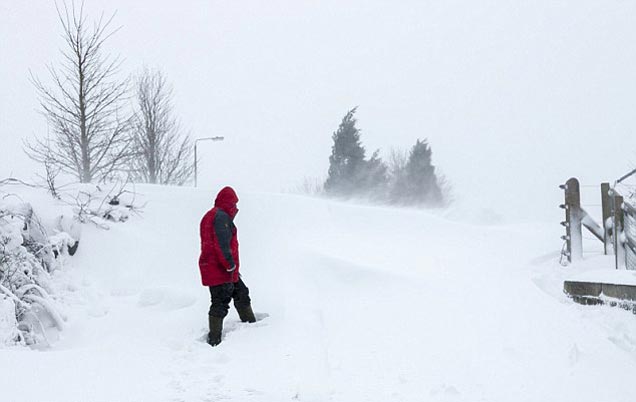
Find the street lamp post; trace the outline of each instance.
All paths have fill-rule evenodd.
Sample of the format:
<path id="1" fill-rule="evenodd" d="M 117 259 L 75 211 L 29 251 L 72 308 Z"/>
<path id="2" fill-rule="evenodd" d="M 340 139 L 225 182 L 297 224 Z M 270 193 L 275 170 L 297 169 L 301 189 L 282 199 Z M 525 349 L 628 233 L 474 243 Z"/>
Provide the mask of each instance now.
<path id="1" fill-rule="evenodd" d="M 224 136 L 217 136 L 215 137 L 211 137 L 199 138 L 195 139 L 194 144 L 194 177 L 195 181 L 194 186 L 197 187 L 198 163 L 197 154 L 197 143 L 200 141 L 204 141 L 208 140 L 213 141 L 220 141 L 224 140 Z"/>

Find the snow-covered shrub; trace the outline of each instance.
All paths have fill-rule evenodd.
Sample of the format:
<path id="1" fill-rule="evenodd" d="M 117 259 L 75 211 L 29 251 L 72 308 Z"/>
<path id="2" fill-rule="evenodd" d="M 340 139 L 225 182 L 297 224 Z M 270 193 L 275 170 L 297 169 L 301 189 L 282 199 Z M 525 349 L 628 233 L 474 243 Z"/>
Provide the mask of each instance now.
<path id="1" fill-rule="evenodd" d="M 83 223 L 91 222 L 104 229 L 109 229 L 109 222 L 125 222 L 130 218 L 131 214 L 141 211 L 135 204 L 135 193 L 126 189 L 128 183 L 127 182 L 115 186 L 106 191 L 99 186 L 87 184 L 82 185 L 74 196 L 66 193 L 62 198 L 74 206 L 73 211 L 78 220 Z"/>
<path id="2" fill-rule="evenodd" d="M 18 328 L 18 324 L 16 316 L 16 306 L 14 300 L 0 292 L 0 345 L 13 343 L 21 337 Z"/>
<path id="3" fill-rule="evenodd" d="M 6 195 L 0 202 L 0 344 L 30 344 L 46 342 L 46 328 L 50 326 L 62 329 L 64 319 L 50 294 L 49 273 L 60 267 L 59 251 L 63 249 L 66 254 L 69 245 L 77 242 L 69 235 L 61 232 L 50 238 L 30 204 L 14 200 Z M 9 316 L 13 310 L 13 319 Z"/>

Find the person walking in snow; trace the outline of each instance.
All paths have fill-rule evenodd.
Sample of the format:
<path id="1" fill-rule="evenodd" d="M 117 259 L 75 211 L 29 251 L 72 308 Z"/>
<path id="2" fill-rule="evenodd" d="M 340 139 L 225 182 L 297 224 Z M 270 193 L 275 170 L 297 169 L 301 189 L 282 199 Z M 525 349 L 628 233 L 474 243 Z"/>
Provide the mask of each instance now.
<path id="1" fill-rule="evenodd" d="M 208 315 L 209 323 L 209 332 L 207 341 L 212 347 L 221 343 L 223 320 L 228 313 L 230 301 L 234 299 L 234 305 L 242 322 L 252 323 L 256 321 L 251 305 L 248 288 L 242 280 L 240 275 L 239 246 L 237 236 L 237 229 L 233 221 L 238 211 L 237 205 L 238 198 L 234 190 L 230 187 L 224 187 L 218 194 L 213 208 L 204 215 L 200 224 L 201 252 L 199 260 L 199 266 L 203 285 L 209 287 L 211 298 L 211 304 Z"/>

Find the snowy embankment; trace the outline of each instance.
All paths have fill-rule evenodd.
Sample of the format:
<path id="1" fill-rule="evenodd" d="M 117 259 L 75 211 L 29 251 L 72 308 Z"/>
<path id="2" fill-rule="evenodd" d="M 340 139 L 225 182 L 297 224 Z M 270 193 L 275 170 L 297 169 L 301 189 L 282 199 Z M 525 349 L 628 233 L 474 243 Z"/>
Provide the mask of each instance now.
<path id="1" fill-rule="evenodd" d="M 559 225 L 472 226 L 449 221 L 421 211 L 359 206 L 295 196 L 270 194 L 240 194 L 238 222 L 243 276 L 251 291 L 255 311 L 271 315 L 256 324 L 240 324 L 234 310 L 226 319 L 224 342 L 215 349 L 203 343 L 209 294 L 200 284 L 198 269 L 198 222 L 215 195 L 210 191 L 145 186 L 138 190 L 149 201 L 142 216 L 104 230 L 85 225 L 81 248 L 67 266 L 52 277 L 68 316 L 67 326 L 53 347 L 42 352 L 17 347 L 0 351 L 0 391 L 10 401 L 345 401 L 588 401 L 633 401 L 636 397 L 632 376 L 636 366 L 636 318 L 623 310 L 604 307 L 586 307 L 573 304 L 561 293 L 562 279 L 568 270 L 558 266 L 558 245 Z"/>

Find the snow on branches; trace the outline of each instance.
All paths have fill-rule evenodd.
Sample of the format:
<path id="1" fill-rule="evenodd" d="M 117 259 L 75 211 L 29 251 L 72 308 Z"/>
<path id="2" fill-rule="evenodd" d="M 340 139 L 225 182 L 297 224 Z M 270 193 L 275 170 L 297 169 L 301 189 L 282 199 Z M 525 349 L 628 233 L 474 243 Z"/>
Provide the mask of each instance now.
<path id="1" fill-rule="evenodd" d="M 44 231 L 40 231 L 37 218 L 29 204 L 23 203 L 10 203 L 3 200 L 0 203 L 0 341 L 6 344 L 10 343 L 32 344 L 46 341 L 43 321 L 48 319 L 61 329 L 63 325 L 63 316 L 46 289 L 49 288 L 49 273 L 58 266 L 53 253 L 53 248 Z M 9 315 L 14 310 L 14 316 Z"/>

